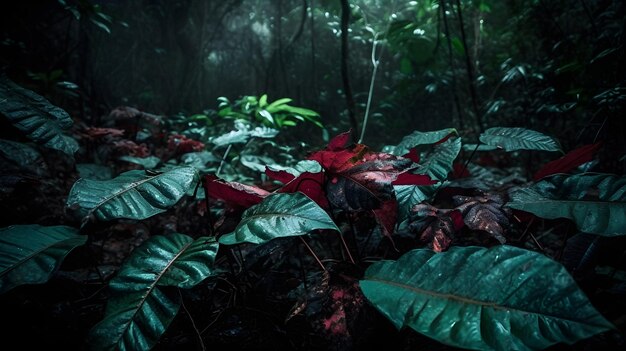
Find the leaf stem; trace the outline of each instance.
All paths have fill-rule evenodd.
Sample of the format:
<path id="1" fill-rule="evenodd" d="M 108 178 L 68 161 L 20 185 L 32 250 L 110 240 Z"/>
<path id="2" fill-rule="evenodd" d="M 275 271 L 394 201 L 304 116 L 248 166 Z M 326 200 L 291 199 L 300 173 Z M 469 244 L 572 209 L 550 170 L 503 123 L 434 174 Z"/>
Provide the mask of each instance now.
<path id="1" fill-rule="evenodd" d="M 323 271 L 327 271 L 327 270 L 324 265 L 312 249 L 304 239 L 302 236 L 299 236 L 299 238 L 306 247 L 317 262 L 320 267 L 321 267 Z"/>
<path id="2" fill-rule="evenodd" d="M 190 321 L 193 328 L 199 341 L 201 349 L 204 351 L 206 350 L 206 348 L 202 339 L 200 331 L 199 331 L 191 314 L 187 308 L 184 302 L 184 301 L 180 288 L 178 288 L 178 292 L 181 300 L 181 304 Z"/>
<path id="3" fill-rule="evenodd" d="M 220 162 L 220 164 L 216 172 L 216 176 L 219 176 L 220 173 L 224 164 L 225 160 L 227 157 L 232 147 L 232 144 L 229 144 Z"/>

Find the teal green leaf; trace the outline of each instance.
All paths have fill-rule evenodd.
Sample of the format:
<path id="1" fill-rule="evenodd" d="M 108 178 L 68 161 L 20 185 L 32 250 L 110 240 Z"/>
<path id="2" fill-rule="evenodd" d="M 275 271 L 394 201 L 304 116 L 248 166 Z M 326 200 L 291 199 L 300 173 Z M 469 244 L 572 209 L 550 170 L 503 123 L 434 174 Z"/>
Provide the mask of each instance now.
<path id="1" fill-rule="evenodd" d="M 111 179 L 113 174 L 112 169 L 108 166 L 90 163 L 84 163 L 80 164 L 76 164 L 76 168 L 81 178 L 91 179 L 98 180 L 106 180 Z"/>
<path id="2" fill-rule="evenodd" d="M 97 350 L 146 350 L 154 346 L 176 315 L 180 307 L 178 295 L 168 296 L 160 286 L 175 286 L 181 288 L 190 288 L 215 273 L 214 262 L 219 244 L 212 239 L 203 237 L 194 240 L 186 235 L 175 233 L 167 236 L 153 236 L 136 249 L 132 253 L 109 284 L 111 295 L 108 301 L 104 319 L 93 328 L 89 336 L 89 343 Z"/>
<path id="3" fill-rule="evenodd" d="M 192 167 L 179 167 L 154 175 L 149 175 L 144 171 L 137 170 L 126 172 L 113 179 L 103 181 L 84 179 L 79 179 L 72 188 L 68 197 L 67 206 L 76 212 L 83 220 L 92 216 L 100 220 L 109 220 L 117 218 L 144 219 L 165 211 L 177 203 L 188 191 L 196 185 L 199 176 L 197 170 Z"/>
<path id="4" fill-rule="evenodd" d="M 572 220 L 581 232 L 610 236 L 626 235 L 626 177 L 606 174 L 585 173 L 587 174 L 568 175 L 560 174 L 543 179 L 529 188 L 524 188 L 512 193 L 508 207 L 532 213 L 539 217 L 548 219 L 565 218 Z"/>
<path id="5" fill-rule="evenodd" d="M 441 130 L 425 132 L 415 131 L 409 135 L 405 136 L 397 146 L 396 145 L 391 153 L 395 155 L 400 156 L 407 154 L 409 150 L 415 147 L 422 145 L 429 145 L 434 144 L 438 142 L 450 134 L 459 135 L 455 128 L 447 128 Z"/>
<path id="6" fill-rule="evenodd" d="M 303 173 L 306 172 L 314 173 L 318 173 L 322 171 L 322 167 L 317 161 L 311 160 L 301 160 L 293 167 L 286 167 L 275 165 L 268 166 L 271 170 L 278 171 L 285 171 L 295 177 L 297 177 Z"/>
<path id="7" fill-rule="evenodd" d="M 426 155 L 420 162 L 421 167 L 417 169 L 417 173 L 429 175 L 432 179 L 436 179 L 440 181 L 447 179 L 449 173 L 452 169 L 454 161 L 460 152 L 462 143 L 460 137 L 449 139 L 441 144 L 435 145 L 431 153 Z"/>
<path id="8" fill-rule="evenodd" d="M 46 147 L 61 151 L 71 156 L 79 149 L 78 142 L 69 136 L 63 134 L 63 129 L 68 129 L 72 126 L 73 122 L 70 116 L 62 109 L 53 105 L 47 100 L 41 96 L 16 84 L 4 76 L 0 78 L 0 114 L 6 116 L 11 123 L 33 141 Z"/>
<path id="9" fill-rule="evenodd" d="M 393 185 L 396 197 L 398 204 L 398 224 L 409 218 L 410 213 L 413 206 L 422 202 L 429 199 L 431 195 L 427 195 L 424 191 L 428 192 L 429 191 L 423 188 L 430 188 L 428 187 L 412 185 Z"/>
<path id="10" fill-rule="evenodd" d="M 462 348 L 480 350 L 513 350 L 542 349 L 559 342 L 572 343 L 613 328 L 611 324 L 597 312 L 562 265 L 538 253 L 510 246 L 496 246 L 489 249 L 477 247 L 452 247 L 449 251 L 442 253 L 421 249 L 410 251 L 396 261 L 382 261 L 375 263 L 368 268 L 360 286 L 366 298 L 398 328 L 406 326 L 443 343 Z"/>
<path id="11" fill-rule="evenodd" d="M 180 156 L 181 164 L 187 166 L 191 166 L 201 171 L 205 171 L 207 168 L 207 164 L 212 162 L 217 163 L 221 160 L 208 151 L 204 150 L 205 151 L 186 153 Z"/>
<path id="12" fill-rule="evenodd" d="M 160 158 L 155 156 L 141 157 L 137 157 L 126 155 L 119 157 L 119 161 L 120 160 L 140 165 L 144 167 L 144 169 L 152 169 L 156 167 L 161 163 L 161 159 Z"/>
<path id="13" fill-rule="evenodd" d="M 514 128 L 494 127 L 487 130 L 481 134 L 479 138 L 482 143 L 504 149 L 505 151 L 526 150 L 561 151 L 561 150 L 556 140 L 539 132 L 523 128 Z"/>
<path id="14" fill-rule="evenodd" d="M 87 236 L 78 235 L 78 231 L 74 228 L 63 226 L 16 225 L 0 229 L 0 293 L 4 293 L 17 286 L 25 284 L 39 284 L 47 282 L 50 277 L 58 268 L 68 253 L 76 247 L 85 244 Z"/>
<path id="15" fill-rule="evenodd" d="M 313 201 L 304 194 L 299 192 L 291 193 L 271 194 L 260 203 L 244 211 L 240 222 L 234 232 L 224 235 L 218 240 L 222 244 L 230 245 L 246 242 L 260 244 L 279 237 L 295 236 L 304 235 L 316 229 L 324 229 L 339 230 L 327 213 Z"/>

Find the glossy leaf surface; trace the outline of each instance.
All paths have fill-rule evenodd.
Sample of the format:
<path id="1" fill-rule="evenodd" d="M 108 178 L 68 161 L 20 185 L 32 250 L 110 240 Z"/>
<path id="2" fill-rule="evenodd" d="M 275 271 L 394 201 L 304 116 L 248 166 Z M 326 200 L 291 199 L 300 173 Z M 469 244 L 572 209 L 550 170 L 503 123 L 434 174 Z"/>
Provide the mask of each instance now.
<path id="1" fill-rule="evenodd" d="M 234 232 L 224 235 L 218 240 L 222 244 L 236 244 L 246 242 L 259 244 L 280 237 L 303 235 L 317 229 L 324 229 L 339 230 L 327 213 L 313 201 L 302 193 L 285 194 L 273 194 L 267 197 L 259 204 L 244 211 L 241 221 Z"/>
<path id="2" fill-rule="evenodd" d="M 480 141 L 486 145 L 493 146 L 504 149 L 506 151 L 527 150 L 560 151 L 560 148 L 555 139 L 554 139 L 539 132 L 523 128 L 516 128 L 494 127 L 487 130 L 480 135 Z"/>
<path id="3" fill-rule="evenodd" d="M 443 343 L 468 349 L 485 350 L 491 349 L 502 350 L 542 349 L 559 342 L 572 343 L 610 329 L 612 325 L 596 311 L 562 265 L 540 254 L 510 246 L 497 246 L 490 249 L 475 247 L 452 247 L 448 252 L 438 253 L 428 250 L 413 250 L 396 261 L 383 261 L 375 263 L 368 268 L 360 285 L 366 297 L 398 328 L 406 326 Z"/>
<path id="4" fill-rule="evenodd" d="M 151 169 L 156 168 L 159 163 L 161 163 L 161 159 L 160 158 L 155 156 L 141 157 L 137 157 L 125 155 L 126 156 L 122 156 L 118 159 L 120 160 L 136 164 L 143 166 L 144 169 Z"/>
<path id="5" fill-rule="evenodd" d="M 71 156 L 78 150 L 79 146 L 77 142 L 71 137 L 63 134 L 63 129 L 68 129 L 72 126 L 73 122 L 70 116 L 62 109 L 53 105 L 47 100 L 41 96 L 16 84 L 5 77 L 0 77 L 0 113 L 8 118 L 15 127 L 21 131 L 30 139 L 43 146 L 61 151 Z"/>
<path id="6" fill-rule="evenodd" d="M 156 175 L 149 175 L 143 171 L 137 170 L 126 172 L 113 179 L 103 181 L 84 179 L 79 179 L 72 188 L 68 197 L 67 204 L 71 209 L 75 209 L 81 218 L 93 216 L 100 220 L 109 220 L 117 218 L 144 219 L 165 211 L 177 203 L 198 180 L 198 174 L 196 169 L 192 167 L 181 167 L 172 169 Z"/>
<path id="7" fill-rule="evenodd" d="M 586 233 L 591 233 L 608 236 L 626 235 L 626 177 L 606 174 L 597 174 L 590 173 L 567 176 L 560 174 L 546 178 L 530 187 L 521 189 L 512 193 L 508 207 L 532 213 L 539 217 L 549 219 L 566 218 L 575 222 L 579 230 Z"/>
<path id="8" fill-rule="evenodd" d="M 455 128 L 447 128 L 441 130 L 435 131 L 423 132 L 419 131 L 415 131 L 409 135 L 405 136 L 401 141 L 394 149 L 392 153 L 395 155 L 404 155 L 409 153 L 410 149 L 414 148 L 421 145 L 430 145 L 439 142 L 451 134 L 458 134 Z"/>
<path id="9" fill-rule="evenodd" d="M 79 235 L 76 229 L 64 226 L 16 225 L 0 229 L 0 293 L 3 293 L 17 286 L 25 284 L 38 284 L 45 283 L 60 265 L 67 254 L 76 247 L 85 244 L 87 236 Z"/>
<path id="10" fill-rule="evenodd" d="M 158 286 L 175 286 L 181 288 L 191 288 L 215 272 L 213 265 L 218 246 L 214 240 L 204 237 L 195 240 L 185 235 L 176 233 L 166 236 L 153 236 L 134 251 L 109 284 L 111 294 L 106 307 L 105 318 L 92 329 L 89 342 L 96 350 L 125 350 L 150 349 L 158 340 L 176 315 L 180 306 L 178 295 L 169 295 Z"/>

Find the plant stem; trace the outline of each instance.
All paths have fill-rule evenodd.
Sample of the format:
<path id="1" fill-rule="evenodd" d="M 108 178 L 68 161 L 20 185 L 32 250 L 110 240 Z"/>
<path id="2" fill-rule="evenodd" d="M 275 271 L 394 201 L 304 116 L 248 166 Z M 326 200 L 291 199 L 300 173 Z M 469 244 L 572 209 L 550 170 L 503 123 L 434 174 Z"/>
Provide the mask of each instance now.
<path id="1" fill-rule="evenodd" d="M 359 138 L 358 143 L 362 143 L 364 138 L 365 133 L 368 120 L 375 82 L 377 70 L 379 65 L 380 59 L 382 56 L 382 49 L 380 56 L 376 59 L 376 51 L 378 40 L 377 40 L 379 33 L 376 33 L 373 40 L 372 50 L 371 55 L 371 59 L 373 66 L 368 95 L 368 97 L 361 133 Z"/>
<path id="2" fill-rule="evenodd" d="M 343 246 L 352 264 L 355 264 L 355 262 L 347 245 L 347 244 L 344 239 L 342 233 L 339 233 L 339 236 L 341 240 Z"/>
<path id="3" fill-rule="evenodd" d="M 348 26 L 350 18 L 350 5 L 348 0 L 341 0 L 341 73 L 344 91 L 350 124 L 353 130 L 352 135 L 355 141 L 355 136 L 358 131 L 358 123 L 355 114 L 356 106 L 352 92 L 348 72 L 348 58 L 349 54 L 348 47 Z"/>

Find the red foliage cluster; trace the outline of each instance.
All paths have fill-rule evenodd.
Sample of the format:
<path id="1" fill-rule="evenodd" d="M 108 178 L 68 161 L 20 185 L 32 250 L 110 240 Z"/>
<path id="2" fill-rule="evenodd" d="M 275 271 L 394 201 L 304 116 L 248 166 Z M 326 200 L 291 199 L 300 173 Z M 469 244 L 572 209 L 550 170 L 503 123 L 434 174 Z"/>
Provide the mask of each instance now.
<path id="1" fill-rule="evenodd" d="M 119 141 L 112 142 L 116 151 L 122 154 L 131 156 L 140 157 L 149 157 L 150 153 L 146 144 L 142 144 L 138 145 L 134 142 L 129 140 L 123 140 Z"/>
<path id="2" fill-rule="evenodd" d="M 80 135 L 87 139 L 94 140 L 101 139 L 107 137 L 120 137 L 124 135 L 124 130 L 117 129 L 113 128 L 105 128 L 91 127 L 87 127 Z"/>
<path id="3" fill-rule="evenodd" d="M 435 183 L 428 176 L 410 173 L 415 164 L 409 158 L 399 157 L 389 154 L 370 151 L 364 144 L 348 145 L 351 132 L 346 132 L 332 139 L 326 148 L 310 155 L 307 159 L 318 161 L 324 170 L 316 173 L 304 172 L 296 176 L 285 171 L 265 170 L 268 177 L 284 184 L 275 192 L 282 193 L 302 192 L 323 208 L 337 208 L 347 211 L 371 211 L 380 225 L 385 235 L 391 236 L 397 221 L 397 205 L 393 185 L 430 185 Z M 230 208 L 245 208 L 260 202 L 269 193 L 262 189 L 237 183 L 223 181 L 213 176 L 206 176 L 204 184 L 208 196 L 223 200 Z"/>

